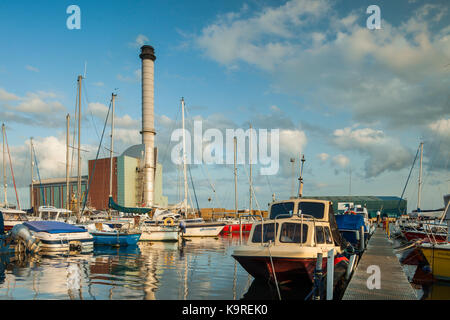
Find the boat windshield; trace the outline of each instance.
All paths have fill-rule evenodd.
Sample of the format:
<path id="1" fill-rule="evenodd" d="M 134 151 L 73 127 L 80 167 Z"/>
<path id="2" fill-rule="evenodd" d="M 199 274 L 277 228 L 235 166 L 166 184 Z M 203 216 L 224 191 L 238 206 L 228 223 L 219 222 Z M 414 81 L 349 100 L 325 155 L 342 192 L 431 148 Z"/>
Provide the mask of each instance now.
<path id="1" fill-rule="evenodd" d="M 287 243 L 305 243 L 307 238 L 308 228 L 309 227 L 305 224 L 297 223 L 283 223 L 281 228 L 280 235 L 280 242 Z"/>
<path id="2" fill-rule="evenodd" d="M 287 215 L 291 216 L 293 215 L 294 207 L 294 203 L 292 202 L 280 202 L 282 203 L 277 203 L 272 205 L 270 211 L 270 219 L 275 219 L 277 216 L 282 215 Z"/>
<path id="3" fill-rule="evenodd" d="M 302 214 L 310 215 L 317 219 L 322 219 L 324 216 L 324 211 L 325 207 L 324 203 L 316 202 L 300 202 L 298 208 L 299 212 L 304 213 Z"/>
<path id="4" fill-rule="evenodd" d="M 268 242 L 269 240 L 273 241 L 275 240 L 275 236 L 274 223 L 265 223 L 263 229 L 263 240 L 262 242 Z M 254 243 L 261 243 L 261 228 L 261 224 L 255 226 L 255 229 L 253 234 L 252 241 Z M 279 225 L 277 222 L 276 226 L 277 230 Z"/>

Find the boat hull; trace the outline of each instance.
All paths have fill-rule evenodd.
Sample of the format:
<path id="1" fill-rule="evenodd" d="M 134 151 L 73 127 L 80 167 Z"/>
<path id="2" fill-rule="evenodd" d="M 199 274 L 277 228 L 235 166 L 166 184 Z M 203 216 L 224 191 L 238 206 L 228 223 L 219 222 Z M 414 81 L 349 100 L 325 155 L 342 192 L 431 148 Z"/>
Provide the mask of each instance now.
<path id="1" fill-rule="evenodd" d="M 286 258 L 272 257 L 273 269 L 270 257 L 247 257 L 232 255 L 250 275 L 257 279 L 274 280 L 273 271 L 274 268 L 278 283 L 305 279 L 313 280 L 316 259 L 312 258 L 304 258 L 300 259 L 296 258 Z M 326 259 L 325 257 L 323 267 L 326 268 Z"/>
<path id="2" fill-rule="evenodd" d="M 435 240 L 439 242 L 446 241 L 447 239 L 447 235 L 441 234 L 435 234 L 430 240 L 430 236 L 427 233 L 418 231 L 404 231 L 403 234 L 405 238 L 409 241 L 424 240 L 433 241 Z"/>
<path id="3" fill-rule="evenodd" d="M 89 253 L 93 251 L 94 241 L 93 237 L 87 232 L 73 233 L 54 233 L 52 234 L 44 232 L 38 232 L 33 234 L 36 238 L 40 240 L 39 251 L 40 254 L 58 254 L 72 252 Z"/>
<path id="4" fill-rule="evenodd" d="M 213 224 L 199 223 L 201 224 L 197 224 L 187 225 L 185 231 L 182 235 L 184 237 L 217 237 L 222 231 L 225 226 L 225 224 Z"/>
<path id="5" fill-rule="evenodd" d="M 221 233 L 227 233 L 240 232 L 240 224 L 227 224 L 223 229 Z M 242 232 L 250 232 L 252 227 L 252 223 L 243 223 L 242 226 Z"/>
<path id="6" fill-rule="evenodd" d="M 92 232 L 90 233 L 93 237 L 94 241 L 94 245 L 104 245 L 121 246 L 136 245 L 140 238 L 141 233 L 129 233 L 123 234 L 125 233 L 111 232 Z"/>
<path id="7" fill-rule="evenodd" d="M 178 231 L 161 230 L 161 231 L 155 230 L 157 231 L 143 231 L 141 237 L 138 241 L 178 241 Z"/>
<path id="8" fill-rule="evenodd" d="M 434 277 L 441 280 L 450 281 L 450 244 L 438 245 L 422 245 L 420 248 L 422 252 L 427 260 L 431 268 Z"/>

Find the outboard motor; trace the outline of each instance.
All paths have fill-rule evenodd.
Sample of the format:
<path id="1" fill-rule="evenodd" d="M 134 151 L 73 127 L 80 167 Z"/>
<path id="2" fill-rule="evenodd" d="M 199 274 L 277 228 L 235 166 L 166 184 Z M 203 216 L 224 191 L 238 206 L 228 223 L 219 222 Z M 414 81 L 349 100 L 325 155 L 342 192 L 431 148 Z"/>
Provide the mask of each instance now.
<path id="1" fill-rule="evenodd" d="M 186 225 L 185 221 L 181 220 L 183 221 L 180 221 L 179 225 L 180 229 L 182 232 L 182 233 L 186 233 Z"/>
<path id="2" fill-rule="evenodd" d="M 24 249 L 26 249 L 30 252 L 35 253 L 39 251 L 40 247 L 40 241 L 32 235 L 27 227 L 21 224 L 14 226 L 11 231 L 11 235 L 13 239 L 15 239 L 18 243 L 19 252 L 21 250 L 23 250 L 20 244 L 23 243 L 24 245 L 23 244 Z"/>

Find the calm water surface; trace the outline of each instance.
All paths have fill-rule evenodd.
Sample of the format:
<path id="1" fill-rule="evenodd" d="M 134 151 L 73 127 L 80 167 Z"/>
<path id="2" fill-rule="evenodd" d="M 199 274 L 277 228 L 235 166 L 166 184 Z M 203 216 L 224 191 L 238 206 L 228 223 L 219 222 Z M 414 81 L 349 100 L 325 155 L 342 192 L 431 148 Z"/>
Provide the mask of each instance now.
<path id="1" fill-rule="evenodd" d="M 193 239 L 184 243 L 140 243 L 135 247 L 114 248 L 108 247 L 96 247 L 93 253 L 86 255 L 48 257 L 36 256 L 14 261 L 15 257 L 2 256 L 0 263 L 0 299 L 150 299 L 240 299 L 248 295 L 254 281 L 247 273 L 231 256 L 234 247 L 239 244 L 239 234 L 214 238 L 205 238 Z"/>

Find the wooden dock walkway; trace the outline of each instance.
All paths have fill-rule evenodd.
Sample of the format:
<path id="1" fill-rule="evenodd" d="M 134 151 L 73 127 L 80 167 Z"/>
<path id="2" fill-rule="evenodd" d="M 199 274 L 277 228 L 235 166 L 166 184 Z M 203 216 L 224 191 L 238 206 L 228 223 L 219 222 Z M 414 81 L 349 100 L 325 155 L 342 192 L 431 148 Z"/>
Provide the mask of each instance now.
<path id="1" fill-rule="evenodd" d="M 392 243 L 388 240 L 386 235 L 382 228 L 377 228 L 369 241 L 366 251 L 364 252 L 358 265 L 343 296 L 342 300 L 416 300 L 418 299 L 414 290 L 411 286 L 401 266 L 399 261 L 394 252 Z M 380 289 L 368 289 L 367 280 L 372 276 L 373 272 L 367 269 L 372 265 L 380 267 Z"/>

